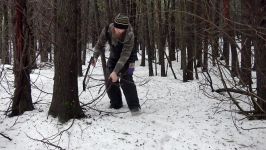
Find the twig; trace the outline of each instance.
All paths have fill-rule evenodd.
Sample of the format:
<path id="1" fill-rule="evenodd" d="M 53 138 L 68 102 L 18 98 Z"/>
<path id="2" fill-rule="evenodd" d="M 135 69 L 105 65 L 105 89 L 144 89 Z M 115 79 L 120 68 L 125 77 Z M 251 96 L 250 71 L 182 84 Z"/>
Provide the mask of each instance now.
<path id="1" fill-rule="evenodd" d="M 48 141 L 41 140 L 32 138 L 27 135 L 26 136 L 32 140 L 39 142 L 41 142 L 45 144 L 49 145 L 61 150 L 65 150 L 65 149 Z"/>
<path id="2" fill-rule="evenodd" d="M 12 141 L 12 139 L 2 133 L 0 133 L 0 135 L 9 140 L 10 141 Z"/>

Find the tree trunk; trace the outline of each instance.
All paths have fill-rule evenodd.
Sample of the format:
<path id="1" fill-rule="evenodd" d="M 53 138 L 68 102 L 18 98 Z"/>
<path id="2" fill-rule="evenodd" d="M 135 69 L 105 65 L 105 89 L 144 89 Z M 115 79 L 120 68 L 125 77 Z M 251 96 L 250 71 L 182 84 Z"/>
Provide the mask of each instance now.
<path id="1" fill-rule="evenodd" d="M 108 24 L 112 23 L 113 21 L 113 13 L 111 7 L 111 6 L 110 2 L 111 4 L 110 0 L 105 0 L 107 14 Z"/>
<path id="2" fill-rule="evenodd" d="M 29 41 L 30 57 L 30 61 L 31 69 L 35 69 L 37 68 L 36 57 L 36 52 L 34 32 L 34 12 L 35 2 L 29 1 L 27 4 L 28 12 L 27 17 L 28 15 L 27 20 L 29 27 Z"/>
<path id="3" fill-rule="evenodd" d="M 14 66 L 15 82 L 15 89 L 12 106 L 12 111 L 10 115 L 10 116 L 14 116 L 19 115 L 26 111 L 29 111 L 34 109 L 32 102 L 31 92 L 30 75 L 30 61 L 29 36 L 29 32 L 28 27 L 26 22 L 26 18 L 25 14 L 27 14 L 26 1 L 22 0 L 16 0 L 16 27 L 15 25 L 16 33 L 16 45 L 15 62 Z"/>
<path id="4" fill-rule="evenodd" d="M 255 50 L 257 54 L 257 58 L 255 59 L 259 59 L 255 62 L 257 62 L 256 66 L 257 82 L 257 94 L 260 98 L 264 99 L 262 100 L 258 99 L 258 102 L 262 110 L 259 110 L 259 115 L 264 115 L 264 117 L 259 117 L 265 120 L 266 116 L 265 114 L 266 110 L 266 70 L 266 50 L 265 52 L 266 46 L 266 40 L 265 42 L 266 37 L 265 32 L 266 34 L 266 0 L 262 0 L 257 4 L 258 16 L 258 22 L 257 22 L 260 28 L 259 30 L 260 34 L 257 38 L 257 49 Z"/>
<path id="5" fill-rule="evenodd" d="M 212 61 L 214 67 L 216 64 L 216 60 L 219 56 L 219 33 L 217 28 L 216 27 L 212 27 L 212 38 L 211 36 L 212 43 L 211 41 L 212 45 Z M 212 12 L 214 16 L 213 17 L 213 21 L 216 26 L 219 26 L 219 18 L 220 0 L 211 0 L 212 2 L 211 6 L 212 8 Z"/>
<path id="6" fill-rule="evenodd" d="M 42 37 L 39 41 L 39 46 L 41 47 L 39 47 L 41 59 L 41 62 L 48 62 L 48 53 L 47 48 L 48 50 L 47 46 L 48 48 L 48 42 L 45 40 L 48 40 Z"/>
<path id="7" fill-rule="evenodd" d="M 233 39 L 232 43 L 230 44 L 231 46 L 231 62 L 232 64 L 231 73 L 233 77 L 238 76 L 239 72 L 238 74 L 239 70 L 238 72 L 239 68 L 239 64 L 237 51 L 236 47 L 236 43 L 234 39 L 235 37 L 234 29 L 233 29 L 230 34 L 231 39 Z"/>
<path id="8" fill-rule="evenodd" d="M 145 30 L 145 40 L 146 44 L 144 45 L 147 45 L 148 60 L 149 72 L 149 76 L 154 76 L 153 70 L 152 59 L 153 58 L 152 54 L 152 50 L 150 42 L 150 35 L 149 31 L 150 30 Z M 148 29 L 149 25 L 148 14 L 148 6 L 146 2 L 146 0 L 142 0 L 144 16 L 145 24 L 145 28 Z"/>
<path id="9" fill-rule="evenodd" d="M 101 58 L 103 73 L 104 73 L 105 85 L 107 86 L 108 79 L 107 74 L 106 67 L 107 65 L 105 57 L 105 53 L 101 53 Z M 95 12 L 95 17 L 98 18 L 99 18 L 100 17 L 97 3 L 97 0 L 94 0 Z M 96 22 L 96 27 L 97 27 L 96 29 L 99 36 L 101 32 L 100 21 L 101 20 L 97 19 Z M 105 52 L 104 50 L 103 52 Z"/>
<path id="10" fill-rule="evenodd" d="M 223 53 L 221 59 L 221 60 L 225 60 L 227 68 L 229 65 L 229 41 L 228 37 L 229 31 L 229 25 L 230 13 L 229 15 L 230 9 L 229 4 L 229 0 L 223 0 L 223 7 L 224 23 L 224 28 L 223 43 Z"/>
<path id="11" fill-rule="evenodd" d="M 90 0 L 85 0 L 85 2 L 83 3 L 85 3 L 83 7 L 84 11 L 82 11 L 82 20 L 83 18 L 82 25 L 82 39 L 81 43 L 82 59 L 82 65 L 85 65 L 86 61 L 87 48 L 88 38 L 88 26 L 89 22 L 90 6 Z"/>
<path id="12" fill-rule="evenodd" d="M 146 64 L 145 65 L 146 59 L 145 60 L 146 52 L 145 47 L 143 43 L 141 43 L 141 61 L 140 66 L 145 66 Z"/>
<path id="13" fill-rule="evenodd" d="M 205 72 L 209 71 L 208 70 L 208 43 L 209 45 L 208 41 L 208 37 L 206 32 L 206 36 L 205 34 L 204 38 L 203 53 L 204 57 L 203 55 L 203 67 L 202 71 Z"/>
<path id="14" fill-rule="evenodd" d="M 191 22 L 192 24 L 188 24 L 185 31 L 187 32 L 188 36 L 186 38 L 187 54 L 187 79 L 189 80 L 193 80 L 193 69 L 194 55 L 195 45 L 194 45 L 195 39 L 195 35 L 193 31 L 194 31 L 194 25 L 193 25 L 194 20 L 192 15 L 188 15 L 187 18 L 187 22 Z M 191 2 L 187 2 L 187 11 L 193 15 L 194 7 L 193 1 L 189 1 Z M 193 47 L 194 46 L 194 49 Z"/>
<path id="15" fill-rule="evenodd" d="M 3 7 L 3 34 L 2 51 L 2 64 L 11 64 L 9 48 L 9 32 L 8 15 L 8 0 L 4 0 L 3 5 L 2 3 Z"/>
<path id="16" fill-rule="evenodd" d="M 137 52 L 139 51 L 138 46 L 139 45 L 138 38 L 139 34 L 138 36 L 138 32 L 137 32 L 139 27 L 137 21 L 137 5 L 136 1 L 131 1 L 130 10 L 130 22 L 133 28 L 134 34 L 134 45 L 133 49 L 137 51 Z"/>
<path id="17" fill-rule="evenodd" d="M 140 21 L 139 31 L 141 34 L 140 38 L 139 39 L 140 43 L 141 57 L 141 61 L 140 66 L 146 66 L 146 61 L 145 56 L 146 58 L 146 49 L 145 44 L 146 32 L 145 28 L 146 26 L 146 22 L 145 17 L 140 17 L 139 20 L 140 20 L 139 23 Z M 140 13 L 144 13 L 144 9 L 145 9 L 143 5 L 140 8 Z"/>
<path id="18" fill-rule="evenodd" d="M 0 57 L 2 60 L 2 48 L 3 50 L 2 45 L 2 39 L 3 41 L 2 35 L 2 31 L 3 33 L 2 28 L 3 30 L 2 26 L 3 12 L 3 6 L 2 5 L 4 4 L 0 3 Z"/>
<path id="19" fill-rule="evenodd" d="M 189 35 L 185 34 L 186 32 L 186 26 L 183 24 L 181 24 L 180 27 L 180 41 L 181 57 L 181 68 L 183 71 L 183 82 L 187 82 L 188 81 L 187 74 L 187 55 L 186 44 L 187 36 Z M 187 11 L 186 6 L 186 1 L 180 1 L 180 7 L 181 11 Z M 187 20 L 187 16 L 188 18 L 187 14 L 183 13 L 181 13 L 180 20 L 185 20 L 186 23 Z"/>
<path id="20" fill-rule="evenodd" d="M 171 0 L 171 11 L 169 19 L 170 25 L 170 34 L 169 38 L 170 36 L 169 41 L 169 57 L 170 61 L 175 61 L 176 59 L 175 55 L 176 45 L 176 32 L 175 28 L 176 24 L 175 19 L 175 8 L 176 10 L 175 6 L 176 6 L 175 0 Z"/>
<path id="21" fill-rule="evenodd" d="M 55 49 L 55 70 L 54 85 L 52 101 L 49 111 L 49 115 L 51 115 L 58 118 L 60 122 L 65 122 L 73 118 L 80 118 L 85 116 L 79 103 L 78 90 L 77 71 L 77 13 L 72 12 L 77 12 L 78 6 L 77 1 L 69 0 L 57 0 L 57 19 L 56 25 L 57 37 L 56 41 L 57 43 Z"/>
<path id="22" fill-rule="evenodd" d="M 156 77 L 158 74 L 157 63 L 158 65 L 157 60 L 157 53 L 158 51 L 156 49 L 156 37 L 158 37 L 158 32 L 149 32 L 150 34 L 150 41 L 151 39 L 150 43 L 151 49 L 152 49 L 150 53 L 151 56 L 150 56 L 153 61 L 154 61 L 154 66 L 155 73 Z M 150 6 L 150 11 L 148 7 L 147 6 L 147 11 L 152 13 L 151 14 L 149 18 L 149 15 L 147 16 L 149 20 L 149 24 L 148 26 L 150 30 L 151 28 L 151 31 L 156 31 L 156 13 L 155 8 L 156 4 L 155 6 L 156 1 L 151 1 Z M 146 28 L 144 28 L 144 31 L 146 31 Z"/>
<path id="23" fill-rule="evenodd" d="M 82 60 L 81 58 L 82 54 L 81 56 L 82 48 L 81 50 L 82 42 L 82 32 L 81 34 L 82 30 L 81 32 L 82 27 L 81 29 L 82 24 L 81 11 L 81 0 L 76 0 L 77 2 L 77 10 L 76 14 L 77 12 L 76 16 L 77 18 L 76 17 L 77 21 L 77 66 L 78 72 L 77 72 L 79 77 L 83 76 L 82 69 Z"/>
<path id="24" fill-rule="evenodd" d="M 250 38 L 244 35 L 243 34 L 241 38 L 242 42 L 241 40 L 242 45 L 241 52 L 241 76 L 240 74 L 241 80 L 241 84 L 246 85 L 250 85 L 252 83 L 251 76 L 251 42 Z"/>
<path id="25" fill-rule="evenodd" d="M 127 15 L 128 15 L 128 11 L 127 4 L 128 1 L 126 0 L 123 0 L 119 1 L 119 7 L 120 13 Z"/>
<path id="26" fill-rule="evenodd" d="M 203 67 L 202 71 L 205 72 L 209 71 L 208 70 L 208 67 L 209 63 L 208 65 L 209 48 L 210 34 L 207 30 L 209 29 L 210 25 L 209 26 L 208 22 L 204 22 L 204 26 L 205 30 L 203 33 L 204 33 L 203 38 L 204 38 L 203 41 Z M 209 0 L 204 2 L 205 9 L 203 9 L 204 17 L 208 19 L 208 21 L 211 21 L 211 19 L 209 15 L 208 16 L 208 12 L 210 12 L 211 8 L 209 6 L 209 2 L 210 4 Z"/>
<path id="27" fill-rule="evenodd" d="M 194 67 L 196 71 L 197 69 L 197 67 L 202 67 L 202 52 L 203 48 L 202 41 L 203 41 L 201 36 L 203 35 L 202 28 L 204 28 L 202 22 L 202 20 L 197 17 L 194 17 L 194 27 L 195 39 L 194 44 L 195 54 L 194 54 L 196 58 L 194 61 L 196 62 L 197 61 L 196 65 Z M 202 17 L 202 1 L 200 0 L 196 1 L 194 1 L 194 12 L 197 16 Z M 197 77 L 197 74 L 196 75 Z"/>
<path id="28" fill-rule="evenodd" d="M 241 80 L 241 84 L 245 85 L 249 85 L 252 83 L 251 76 L 251 38 L 249 35 L 251 34 L 247 31 L 243 30 L 242 32 L 241 39 L 241 72 L 240 76 Z M 250 11 L 252 11 L 248 9 L 249 5 L 248 7 L 249 4 L 242 0 L 242 19 L 242 23 L 246 25 L 250 25 L 251 24 L 249 19 Z M 244 28 L 246 28 L 245 26 Z"/>
<path id="29" fill-rule="evenodd" d="M 158 27 L 159 37 L 157 37 L 158 43 L 159 59 L 159 63 L 161 66 L 161 76 L 164 77 L 166 76 L 165 65 L 164 56 L 165 46 L 165 42 L 164 42 L 166 38 L 165 37 L 164 27 L 165 27 L 163 22 L 161 12 L 162 14 L 161 9 L 161 0 L 157 0 L 157 10 L 158 8 L 157 12 L 158 22 Z"/>

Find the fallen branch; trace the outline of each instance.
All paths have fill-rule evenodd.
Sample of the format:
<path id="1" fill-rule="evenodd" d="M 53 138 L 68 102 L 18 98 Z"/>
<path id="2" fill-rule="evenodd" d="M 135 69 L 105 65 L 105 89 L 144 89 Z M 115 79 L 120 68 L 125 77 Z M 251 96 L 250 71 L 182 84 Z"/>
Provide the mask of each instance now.
<path id="1" fill-rule="evenodd" d="M 36 139 L 32 138 L 27 135 L 27 137 L 31 139 L 32 140 L 39 142 L 41 142 L 46 145 L 49 145 L 61 150 L 66 150 L 61 147 L 52 143 L 47 140 L 47 141 Z"/>
<path id="2" fill-rule="evenodd" d="M 10 141 L 12 141 L 12 139 L 2 133 L 0 133 L 0 135 L 9 140 Z"/>

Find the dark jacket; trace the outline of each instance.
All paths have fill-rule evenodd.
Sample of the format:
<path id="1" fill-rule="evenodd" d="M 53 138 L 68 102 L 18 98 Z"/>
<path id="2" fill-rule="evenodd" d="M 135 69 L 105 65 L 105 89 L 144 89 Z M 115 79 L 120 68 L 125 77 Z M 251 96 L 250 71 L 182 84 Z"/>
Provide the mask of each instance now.
<path id="1" fill-rule="evenodd" d="M 117 39 L 113 34 L 114 26 L 112 22 L 107 28 L 104 28 L 103 29 L 100 35 L 96 44 L 95 49 L 93 56 L 96 58 L 98 58 L 101 52 L 104 52 L 106 43 L 107 41 L 110 45 L 110 56 L 108 61 L 109 65 L 113 65 L 114 69 L 113 71 L 116 71 L 114 72 L 119 73 L 121 70 L 126 64 L 127 63 L 131 63 L 135 61 L 134 58 L 133 50 L 134 42 L 134 34 L 131 26 L 130 24 L 127 30 L 126 28 L 126 32 L 124 38 L 121 40 Z M 108 41 L 108 35 L 110 38 L 110 44 Z"/>

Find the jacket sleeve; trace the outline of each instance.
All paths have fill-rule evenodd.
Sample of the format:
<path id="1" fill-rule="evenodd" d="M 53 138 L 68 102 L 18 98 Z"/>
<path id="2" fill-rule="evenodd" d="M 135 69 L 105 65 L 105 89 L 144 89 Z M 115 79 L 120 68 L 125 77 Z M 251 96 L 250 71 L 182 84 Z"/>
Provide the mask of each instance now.
<path id="1" fill-rule="evenodd" d="M 114 72 L 119 73 L 119 72 L 124 66 L 128 60 L 130 56 L 133 49 L 134 43 L 134 36 L 133 32 L 131 32 L 128 34 L 128 38 L 125 39 L 124 44 L 122 51 L 120 55 L 120 57 L 114 69 Z"/>
<path id="2" fill-rule="evenodd" d="M 105 50 L 105 45 L 107 41 L 106 37 L 105 33 L 106 35 L 106 32 L 107 28 L 105 28 L 107 27 L 103 28 L 99 37 L 98 36 L 98 40 L 95 46 L 94 52 L 93 54 L 94 58 L 95 58 L 97 59 L 101 53 L 103 53 Z"/>

